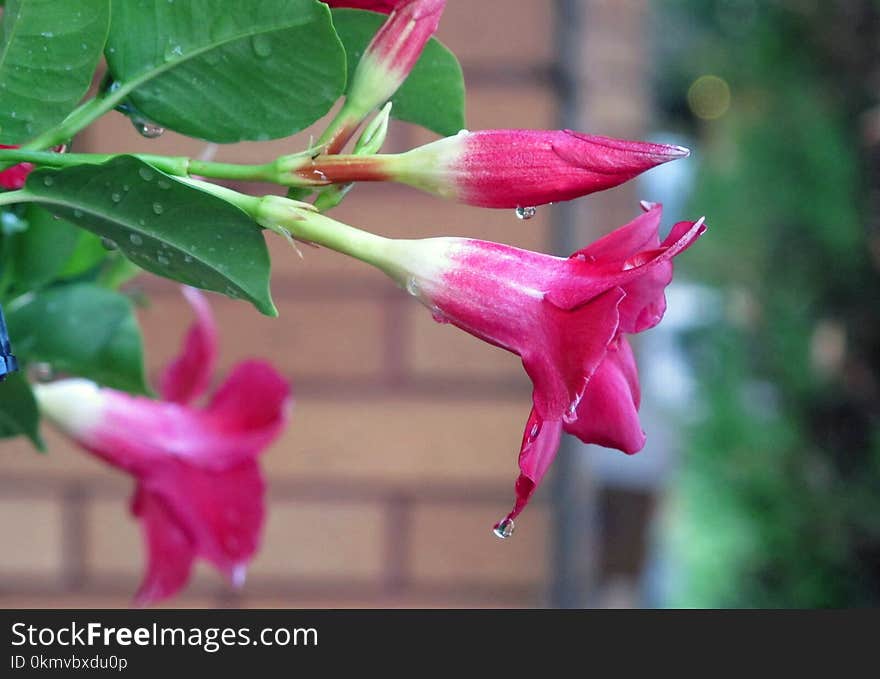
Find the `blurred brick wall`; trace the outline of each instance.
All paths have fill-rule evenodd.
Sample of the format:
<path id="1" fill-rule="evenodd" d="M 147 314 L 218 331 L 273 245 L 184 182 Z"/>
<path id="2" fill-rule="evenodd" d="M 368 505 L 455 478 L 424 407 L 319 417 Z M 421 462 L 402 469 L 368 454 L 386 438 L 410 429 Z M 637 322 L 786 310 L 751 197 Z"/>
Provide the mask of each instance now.
<path id="1" fill-rule="evenodd" d="M 304 247 L 302 259 L 283 240 L 268 234 L 273 262 L 273 290 L 281 318 L 267 320 L 244 303 L 210 295 L 221 329 L 221 378 L 230 365 L 246 355 L 270 358 L 293 381 L 297 403 L 290 428 L 262 459 L 269 478 L 269 516 L 262 547 L 243 590 L 235 593 L 210 568 L 199 566 L 189 588 L 170 603 L 177 606 L 315 607 L 384 606 L 530 606 L 543 604 L 549 578 L 551 529 L 545 491 L 518 523 L 516 538 L 500 542 L 489 529 L 510 507 L 519 443 L 530 405 L 530 386 L 516 357 L 432 321 L 429 314 L 379 273 L 335 253 Z M 0 473 L 0 607 L 126 606 L 139 581 L 143 560 L 140 531 L 128 511 L 131 481 L 71 447 L 46 427 L 50 455 L 39 456 L 21 442 L 3 443 Z M 554 58 L 554 3 L 543 0 L 451 0 L 438 35 L 461 58 L 468 86 L 467 117 L 469 128 L 507 127 L 556 128 L 557 102 L 552 77 Z M 510 211 L 490 211 L 450 204 L 403 187 L 361 184 L 332 215 L 343 221 L 390 236 L 467 235 L 545 251 L 552 247 L 552 208 L 543 208 L 533 220 L 521 223 Z M 135 284 L 148 292 L 152 305 L 141 313 L 151 376 L 175 351 L 191 315 L 174 285 L 146 275 Z M 206 144 L 168 134 L 157 140 L 141 139 L 122 116 L 113 112 L 78 140 L 77 150 L 106 151 L 130 150 L 197 156 Z M 288 141 L 220 147 L 216 159 L 256 163 L 303 148 L 322 128 L 318 125 Z M 397 152 L 432 138 L 425 131 L 397 123 L 386 148 Z"/>

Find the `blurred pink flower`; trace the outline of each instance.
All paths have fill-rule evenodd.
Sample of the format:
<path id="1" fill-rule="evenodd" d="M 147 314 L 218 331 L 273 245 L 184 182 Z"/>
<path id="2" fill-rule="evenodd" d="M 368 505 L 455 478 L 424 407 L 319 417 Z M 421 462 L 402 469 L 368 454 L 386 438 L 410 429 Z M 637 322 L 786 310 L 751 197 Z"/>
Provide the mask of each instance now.
<path id="1" fill-rule="evenodd" d="M 13 190 L 23 188 L 28 175 L 32 171 L 34 166 L 30 163 L 21 163 L 0 171 L 0 186 L 6 189 Z M 19 147 L 0 144 L 0 149 L 13 149 Z"/>
<path id="2" fill-rule="evenodd" d="M 268 363 L 252 360 L 238 363 L 204 408 L 192 407 L 191 401 L 204 393 L 212 376 L 216 354 L 216 330 L 210 308 L 201 293 L 189 287 L 183 291 L 196 313 L 196 320 L 188 332 L 180 355 L 162 372 L 159 390 L 163 400 L 159 401 L 105 388 L 83 379 L 67 379 L 34 387 L 42 412 L 73 440 L 104 461 L 133 475 L 137 483 L 131 510 L 141 521 L 148 558 L 145 575 L 136 596 L 136 604 L 146 605 L 171 596 L 187 583 L 195 557 L 206 559 L 237 586 L 243 583 L 246 567 L 258 547 L 265 516 L 265 483 L 256 458 L 280 433 L 286 421 L 291 401 L 290 387 L 284 378 Z"/>
<path id="3" fill-rule="evenodd" d="M 703 221 L 677 223 L 662 244 L 658 236 L 661 206 L 644 204 L 646 213 L 566 259 L 483 241 L 455 238 L 397 241 L 387 269 L 431 310 L 436 320 L 451 323 L 477 337 L 519 355 L 533 384 L 533 407 L 527 423 L 519 457 L 520 474 L 516 484 L 516 503 L 506 518 L 495 527 L 502 537 L 512 532 L 512 520 L 521 512 L 555 457 L 563 429 L 584 441 L 635 453 L 643 447 L 645 438 L 638 419 L 640 392 L 634 356 L 624 334 L 641 332 L 659 323 L 665 311 L 665 287 L 673 277 L 672 259 L 692 244 L 706 230 Z"/>

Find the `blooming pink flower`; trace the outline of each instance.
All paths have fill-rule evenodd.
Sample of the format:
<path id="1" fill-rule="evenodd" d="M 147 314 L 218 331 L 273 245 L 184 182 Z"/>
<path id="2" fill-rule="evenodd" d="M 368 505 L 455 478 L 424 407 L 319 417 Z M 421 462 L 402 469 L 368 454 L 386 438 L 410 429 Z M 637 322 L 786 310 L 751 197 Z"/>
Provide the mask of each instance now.
<path id="1" fill-rule="evenodd" d="M 398 181 L 444 197 L 477 206 L 495 208 L 529 207 L 571 199 L 616 186 L 655 166 L 688 155 L 689 151 L 683 147 L 588 135 L 566 130 L 486 130 L 460 133 L 396 155 L 352 156 L 320 156 L 293 170 L 298 178 L 317 185 L 358 181 Z"/>
<path id="2" fill-rule="evenodd" d="M 0 171 L 0 186 L 6 189 L 13 190 L 23 188 L 27 177 L 34 167 L 31 163 L 21 163 Z M 0 149 L 13 149 L 19 147 L 0 144 Z"/>
<path id="3" fill-rule="evenodd" d="M 458 238 L 393 241 L 390 265 L 383 266 L 431 309 L 437 321 L 449 322 L 483 340 L 519 355 L 533 384 L 533 407 L 526 427 L 519 458 L 520 471 L 513 510 L 495 527 L 499 535 L 506 536 L 554 459 L 563 430 L 583 440 L 635 454 L 646 442 L 638 418 L 640 395 L 635 359 L 624 334 L 641 332 L 659 323 L 665 310 L 664 288 L 672 279 L 674 257 L 691 245 L 706 230 L 703 221 L 677 223 L 662 244 L 658 238 L 661 206 L 644 204 L 646 213 L 567 259 L 540 254 L 490 242 Z"/>
<path id="4" fill-rule="evenodd" d="M 135 599 L 142 606 L 172 595 L 186 584 L 195 557 L 206 559 L 238 586 L 243 582 L 246 565 L 257 550 L 265 514 L 264 502 L 265 484 L 256 457 L 281 433 L 290 405 L 290 386 L 268 363 L 252 360 L 238 364 L 203 409 L 189 405 L 207 389 L 216 356 L 216 331 L 208 304 L 200 292 L 188 287 L 183 290 L 198 318 L 189 331 L 180 356 L 165 369 L 160 380 L 161 401 L 131 395 L 79 379 L 67 379 L 35 387 L 41 411 L 76 442 L 106 462 L 133 475 L 137 482 L 131 510 L 141 521 L 148 558 L 145 575 Z"/>

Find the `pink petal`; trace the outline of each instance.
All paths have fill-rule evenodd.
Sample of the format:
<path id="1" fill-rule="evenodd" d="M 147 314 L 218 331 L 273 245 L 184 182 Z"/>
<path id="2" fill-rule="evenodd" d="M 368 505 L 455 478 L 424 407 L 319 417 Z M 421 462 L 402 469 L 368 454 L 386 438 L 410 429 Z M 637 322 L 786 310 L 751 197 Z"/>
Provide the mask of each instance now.
<path id="1" fill-rule="evenodd" d="M 204 412 L 218 430 L 229 433 L 241 441 L 246 439 L 250 442 L 249 447 L 263 448 L 277 436 L 285 423 L 287 414 L 292 404 L 290 383 L 266 361 L 249 360 L 236 365 L 226 380 L 216 392 Z"/>
<path id="2" fill-rule="evenodd" d="M 523 364 L 533 383 L 533 404 L 544 420 L 560 419 L 574 413 L 574 408 L 592 374 L 603 361 L 608 344 L 617 336 L 619 319 L 618 306 L 625 296 L 621 288 L 613 288 L 573 311 L 561 310 L 550 304 L 545 304 L 546 316 L 543 322 L 543 334 L 531 338 L 530 349 L 522 354 Z"/>
<path id="3" fill-rule="evenodd" d="M 546 299 L 561 309 L 572 309 L 602 291 L 618 286 L 629 292 L 630 287 L 639 279 L 649 274 L 653 277 L 645 290 L 633 290 L 639 295 L 640 303 L 626 310 L 626 316 L 622 321 L 627 332 L 633 332 L 632 328 L 637 326 L 642 310 L 641 305 L 655 304 L 657 295 L 662 295 L 670 273 L 671 260 L 692 245 L 706 229 L 702 219 L 696 222 L 681 222 L 675 225 L 671 234 L 660 247 L 638 252 L 623 260 L 592 260 L 579 257 L 567 260 L 574 269 L 570 272 L 572 285 L 558 286 L 547 293 Z M 654 271 L 658 267 L 666 267 L 662 272 Z"/>
<path id="4" fill-rule="evenodd" d="M 636 363 L 632 350 L 625 338 L 621 337 L 609 348 L 605 359 L 592 376 L 577 409 L 577 419 L 565 423 L 565 430 L 585 442 L 618 449 L 628 454 L 632 454 L 642 449 L 646 440 L 638 418 L 640 395 Z"/>
<path id="5" fill-rule="evenodd" d="M 544 420 L 533 406 L 526 426 L 518 461 L 520 470 L 515 486 L 516 499 L 513 508 L 505 519 L 512 520 L 523 510 L 555 458 L 561 438 L 562 424 L 561 420 Z"/>
<path id="6" fill-rule="evenodd" d="M 173 595 L 185 585 L 188 580 L 195 555 L 195 546 L 189 534 L 168 510 L 161 498 L 139 486 L 136 492 L 132 505 L 132 512 L 142 521 L 142 529 L 147 555 L 147 565 L 144 577 L 135 597 L 135 603 L 139 606 L 146 606 Z"/>
<path id="7" fill-rule="evenodd" d="M 163 400 L 182 404 L 186 404 L 203 393 L 209 385 L 213 372 L 217 354 L 217 329 L 210 307 L 204 295 L 195 288 L 183 287 L 182 292 L 195 313 L 196 317 L 187 334 L 178 357 L 165 368 L 159 380 L 159 392 Z"/>
<path id="8" fill-rule="evenodd" d="M 0 187 L 11 190 L 23 188 L 28 176 L 35 166 L 30 163 L 21 163 L 0 171 Z M 14 149 L 19 146 L 0 145 L 0 149 Z"/>
<path id="9" fill-rule="evenodd" d="M 184 463 L 176 463 L 165 465 L 143 480 L 143 486 L 153 496 L 161 499 L 169 514 L 190 538 L 196 555 L 206 559 L 232 581 L 257 551 L 265 515 L 265 483 L 257 463 L 252 460 L 220 472 L 193 467 Z"/>
<path id="10" fill-rule="evenodd" d="M 586 247 L 572 254 L 570 258 L 585 258 L 589 261 L 599 260 L 622 261 L 643 250 L 656 248 L 660 245 L 659 232 L 660 223 L 662 216 L 662 204 L 656 203 L 643 213 L 624 226 L 620 227 Z"/>

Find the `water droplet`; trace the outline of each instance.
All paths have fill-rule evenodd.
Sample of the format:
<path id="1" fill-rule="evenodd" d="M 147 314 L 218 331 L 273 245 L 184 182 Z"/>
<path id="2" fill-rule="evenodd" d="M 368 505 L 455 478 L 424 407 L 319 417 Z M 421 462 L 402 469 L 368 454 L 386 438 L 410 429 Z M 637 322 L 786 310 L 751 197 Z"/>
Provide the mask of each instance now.
<path id="1" fill-rule="evenodd" d="M 512 536 L 515 529 L 515 525 L 513 520 L 509 518 L 503 518 L 493 529 L 494 534 L 501 539 L 506 539 Z"/>
<path id="2" fill-rule="evenodd" d="M 438 306 L 435 305 L 431 307 L 431 311 L 432 317 L 435 322 L 444 324 L 449 323 L 449 319 Z"/>
<path id="3" fill-rule="evenodd" d="M 161 215 L 163 213 L 164 209 L 164 208 L 161 204 L 161 203 L 156 202 L 152 204 L 152 208 L 153 212 L 157 215 Z"/>
<path id="4" fill-rule="evenodd" d="M 407 293 L 413 296 L 419 296 L 420 290 L 417 280 L 413 277 L 409 277 L 406 282 L 406 289 Z"/>
<path id="5" fill-rule="evenodd" d="M 181 45 L 175 43 L 170 37 L 164 51 L 164 57 L 166 61 L 171 61 L 183 55 L 183 51 Z"/>
<path id="6" fill-rule="evenodd" d="M 265 35 L 256 35 L 252 37 L 251 42 L 252 48 L 256 56 L 262 58 L 268 58 L 272 53 L 272 45 L 270 39 Z"/>
<path id="7" fill-rule="evenodd" d="M 540 432 L 541 428 L 540 424 L 537 422 L 535 422 L 532 427 L 529 434 L 529 438 L 532 442 L 535 440 Z"/>
<path id="8" fill-rule="evenodd" d="M 534 217 L 537 212 L 537 208 L 532 206 L 526 207 L 517 207 L 515 210 L 516 217 L 522 220 L 528 220 Z"/>
<path id="9" fill-rule="evenodd" d="M 226 286 L 225 291 L 226 296 L 236 300 L 239 296 L 239 291 L 234 288 L 230 286 Z"/>
<path id="10" fill-rule="evenodd" d="M 168 181 L 164 179 L 159 179 L 157 183 L 158 188 L 161 189 L 166 190 L 171 188 L 171 183 Z"/>
<path id="11" fill-rule="evenodd" d="M 101 237 L 101 243 L 104 248 L 108 250 L 115 250 L 119 248 L 116 242 L 110 239 L 105 237 Z"/>
<path id="12" fill-rule="evenodd" d="M 141 178 L 145 181 L 150 181 L 153 179 L 154 173 L 149 169 L 145 167 L 141 167 L 139 170 L 139 174 Z"/>
<path id="13" fill-rule="evenodd" d="M 245 564 L 238 564 L 233 569 L 231 579 L 233 587 L 240 590 L 244 585 L 246 580 L 247 568 Z"/>
<path id="14" fill-rule="evenodd" d="M 41 36 L 45 38 L 50 38 L 54 37 L 54 33 L 49 31 L 43 31 L 45 32 L 41 32 Z"/>
<path id="15" fill-rule="evenodd" d="M 215 50 L 210 50 L 202 56 L 209 65 L 214 66 L 218 64 L 221 60 L 221 55 L 219 50 L 213 49 Z"/>
<path id="16" fill-rule="evenodd" d="M 43 180 L 44 185 L 48 187 L 53 185 L 54 183 L 54 178 L 50 176 L 46 176 Z"/>
<path id="17" fill-rule="evenodd" d="M 76 208 L 73 212 L 73 216 L 76 218 L 81 218 L 85 215 L 84 214 L 81 210 L 77 209 Z"/>
<path id="18" fill-rule="evenodd" d="M 114 203 L 118 203 L 121 201 L 121 197 L 122 197 L 120 193 L 115 192 L 111 194 L 111 201 Z"/>
<path id="19" fill-rule="evenodd" d="M 186 263 L 190 263 L 194 260 L 193 259 L 190 255 L 185 255 L 184 258 L 184 262 Z"/>
<path id="20" fill-rule="evenodd" d="M 143 238 L 137 234 L 133 233 L 129 235 L 129 239 L 133 245 L 140 246 L 143 242 Z"/>
<path id="21" fill-rule="evenodd" d="M 133 117 L 131 120 L 132 124 L 140 135 L 146 138 L 151 139 L 158 138 L 165 132 L 165 128 L 158 125 L 146 119 L 138 117 Z"/>
<path id="22" fill-rule="evenodd" d="M 128 184 L 124 184 L 122 188 L 124 192 L 128 192 L 130 190 L 130 186 Z"/>
<path id="23" fill-rule="evenodd" d="M 157 260 L 160 265 L 165 266 L 169 266 L 170 262 L 169 258 L 163 255 L 159 254 L 157 256 Z"/>

